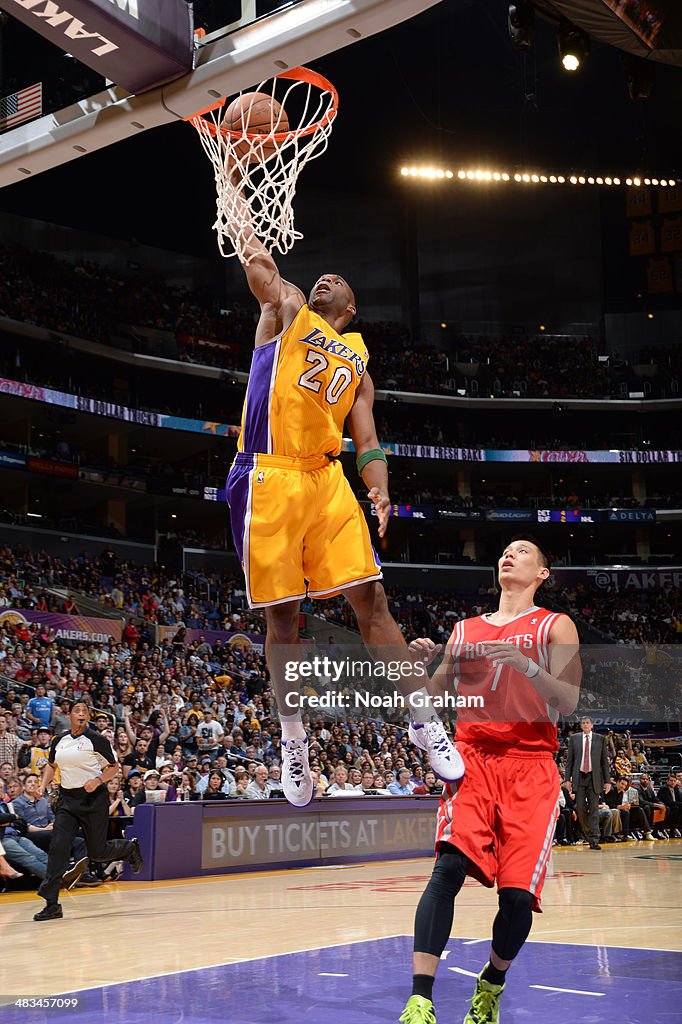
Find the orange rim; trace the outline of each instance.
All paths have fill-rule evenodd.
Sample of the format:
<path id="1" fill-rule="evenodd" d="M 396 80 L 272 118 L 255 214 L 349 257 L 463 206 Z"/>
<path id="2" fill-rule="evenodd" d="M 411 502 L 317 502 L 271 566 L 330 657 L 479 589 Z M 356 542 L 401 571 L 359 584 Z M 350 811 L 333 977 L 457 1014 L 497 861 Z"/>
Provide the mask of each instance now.
<path id="1" fill-rule="evenodd" d="M 332 95 L 332 105 L 323 117 L 304 128 L 272 133 L 268 135 L 232 130 L 221 125 L 216 129 L 216 125 L 203 116 L 208 113 L 221 107 L 226 101 L 226 97 L 221 97 L 210 105 L 183 119 L 192 123 L 198 129 L 215 137 L 217 131 L 236 142 L 246 140 L 257 142 L 273 141 L 280 145 L 293 139 L 311 135 L 333 121 L 338 111 L 338 92 L 331 82 L 318 73 L 301 65 L 274 77 L 278 79 L 287 79 L 306 82 Z"/>

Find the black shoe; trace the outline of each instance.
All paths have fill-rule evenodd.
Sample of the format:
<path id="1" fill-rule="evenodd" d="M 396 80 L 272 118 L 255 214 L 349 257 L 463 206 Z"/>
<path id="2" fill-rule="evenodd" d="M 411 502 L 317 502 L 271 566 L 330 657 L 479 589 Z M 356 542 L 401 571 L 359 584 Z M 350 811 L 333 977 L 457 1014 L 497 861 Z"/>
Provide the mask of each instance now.
<path id="1" fill-rule="evenodd" d="M 601 847 L 598 842 L 594 841 L 590 841 L 589 844 L 589 849 L 592 850 L 601 850 Z"/>
<path id="2" fill-rule="evenodd" d="M 134 838 L 132 841 L 132 847 L 127 859 L 132 872 L 137 875 L 141 872 L 144 862 L 140 848 L 138 839 Z"/>
<path id="3" fill-rule="evenodd" d="M 33 916 L 34 921 L 41 921 L 64 918 L 61 905 L 57 903 L 55 904 L 46 904 L 42 911 L 37 913 Z"/>
<path id="4" fill-rule="evenodd" d="M 609 837 L 605 837 L 600 841 L 603 843 L 607 843 L 609 844 L 617 842 L 613 836 L 607 836 Z"/>
<path id="5" fill-rule="evenodd" d="M 63 876 L 63 882 L 64 886 L 67 890 L 71 890 L 81 879 L 84 875 L 88 868 L 90 863 L 88 857 L 83 857 L 74 864 L 73 867 L 66 871 Z"/>
<path id="6" fill-rule="evenodd" d="M 96 887 L 102 884 L 102 881 L 95 875 L 89 872 L 84 872 L 76 883 L 76 887 Z"/>

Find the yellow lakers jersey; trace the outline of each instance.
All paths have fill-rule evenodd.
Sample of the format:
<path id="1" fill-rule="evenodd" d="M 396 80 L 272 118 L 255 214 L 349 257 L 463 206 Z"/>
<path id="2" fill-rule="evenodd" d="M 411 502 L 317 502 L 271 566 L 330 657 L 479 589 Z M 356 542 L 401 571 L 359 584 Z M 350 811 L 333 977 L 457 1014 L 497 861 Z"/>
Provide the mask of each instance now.
<path id="1" fill-rule="evenodd" d="M 254 350 L 244 406 L 238 451 L 302 458 L 340 453 L 344 422 L 353 405 L 357 388 L 366 369 L 368 354 L 360 334 L 338 335 L 325 320 L 304 305 L 288 329 L 276 338 Z"/>

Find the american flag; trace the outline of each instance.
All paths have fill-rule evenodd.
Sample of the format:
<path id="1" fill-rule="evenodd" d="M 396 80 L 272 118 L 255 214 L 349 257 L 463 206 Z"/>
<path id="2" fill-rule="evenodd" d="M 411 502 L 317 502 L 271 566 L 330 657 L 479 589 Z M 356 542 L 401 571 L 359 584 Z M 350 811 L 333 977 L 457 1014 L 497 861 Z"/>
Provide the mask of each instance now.
<path id="1" fill-rule="evenodd" d="M 42 114 L 42 82 L 38 83 L 0 99 L 0 131 L 13 127 L 29 119 Z"/>

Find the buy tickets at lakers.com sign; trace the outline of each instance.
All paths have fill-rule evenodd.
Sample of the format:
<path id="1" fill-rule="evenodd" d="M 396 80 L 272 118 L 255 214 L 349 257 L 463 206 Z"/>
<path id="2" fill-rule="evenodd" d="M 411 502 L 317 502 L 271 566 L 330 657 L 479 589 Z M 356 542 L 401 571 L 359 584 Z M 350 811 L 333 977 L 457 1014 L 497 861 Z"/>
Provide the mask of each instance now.
<path id="1" fill-rule="evenodd" d="M 184 0 L 0 0 L 0 8 L 87 66 L 132 93 L 139 93 L 176 79 L 191 70 L 193 51 L 193 7 Z"/>
<path id="2" fill-rule="evenodd" d="M 406 814 L 404 805 L 389 809 L 374 803 L 375 797 L 357 797 L 357 808 L 335 810 L 333 799 L 324 802 L 319 811 L 315 808 L 301 813 L 291 810 L 285 817 L 275 812 L 271 818 L 237 813 L 233 806 L 225 817 L 214 812 L 204 818 L 202 830 L 202 868 L 271 865 L 361 856 L 374 857 L 404 855 L 428 855 L 433 850 L 436 800 L 412 800 Z"/>

